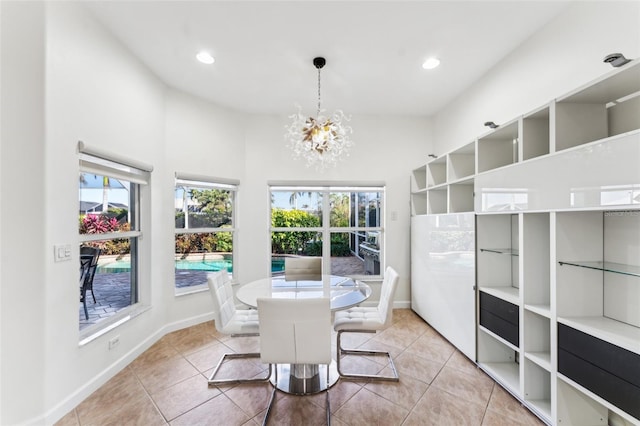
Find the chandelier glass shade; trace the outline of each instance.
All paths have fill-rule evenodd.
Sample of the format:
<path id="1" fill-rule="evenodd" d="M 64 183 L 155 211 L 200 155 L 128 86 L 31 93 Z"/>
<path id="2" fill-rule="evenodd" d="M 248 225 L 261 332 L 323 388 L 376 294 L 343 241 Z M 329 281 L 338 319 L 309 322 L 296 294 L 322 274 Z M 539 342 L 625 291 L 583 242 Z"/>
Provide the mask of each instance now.
<path id="1" fill-rule="evenodd" d="M 350 138 L 353 128 L 343 123 L 351 120 L 339 109 L 329 116 L 324 116 L 321 107 L 321 88 L 320 71 L 325 63 L 324 58 L 315 58 L 313 63 L 318 70 L 318 107 L 316 117 L 308 117 L 302 114 L 301 109 L 298 105 L 298 112 L 288 117 L 293 121 L 287 126 L 285 137 L 288 141 L 288 146 L 293 152 L 294 159 L 303 159 L 308 167 L 314 167 L 318 170 L 323 170 L 329 167 L 334 167 L 348 155 L 353 143 Z"/>

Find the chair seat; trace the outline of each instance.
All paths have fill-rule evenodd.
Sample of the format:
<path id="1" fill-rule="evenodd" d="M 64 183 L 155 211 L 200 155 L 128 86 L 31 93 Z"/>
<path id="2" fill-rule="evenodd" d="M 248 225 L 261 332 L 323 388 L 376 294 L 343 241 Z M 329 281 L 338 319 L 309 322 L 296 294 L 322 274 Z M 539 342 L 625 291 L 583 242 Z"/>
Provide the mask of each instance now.
<path id="1" fill-rule="evenodd" d="M 224 327 L 224 332 L 230 334 L 258 334 L 259 330 L 259 326 L 258 311 L 254 309 L 240 310 L 240 309 L 235 312 L 233 316 Z"/>
<path id="2" fill-rule="evenodd" d="M 357 307 L 342 311 L 335 312 L 334 330 L 338 331 L 343 330 L 382 330 L 385 326 L 385 321 L 380 315 L 377 307 Z"/>

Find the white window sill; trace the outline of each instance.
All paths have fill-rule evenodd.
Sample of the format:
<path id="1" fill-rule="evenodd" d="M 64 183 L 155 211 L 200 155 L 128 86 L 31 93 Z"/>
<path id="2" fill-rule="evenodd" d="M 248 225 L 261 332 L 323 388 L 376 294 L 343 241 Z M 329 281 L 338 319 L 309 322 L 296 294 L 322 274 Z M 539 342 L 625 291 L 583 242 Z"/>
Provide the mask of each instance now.
<path id="1" fill-rule="evenodd" d="M 103 335 L 147 311 L 152 307 L 138 303 L 124 309 L 105 320 L 88 327 L 80 332 L 80 339 L 79 346 L 84 346 Z"/>

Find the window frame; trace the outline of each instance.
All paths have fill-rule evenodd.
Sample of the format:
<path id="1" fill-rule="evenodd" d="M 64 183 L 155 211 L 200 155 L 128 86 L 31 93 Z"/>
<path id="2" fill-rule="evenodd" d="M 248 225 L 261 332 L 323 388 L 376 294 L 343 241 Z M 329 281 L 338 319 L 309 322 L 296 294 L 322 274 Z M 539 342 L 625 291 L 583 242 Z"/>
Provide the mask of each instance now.
<path id="1" fill-rule="evenodd" d="M 231 191 L 233 193 L 232 200 L 232 213 L 231 217 L 232 227 L 224 227 L 179 228 L 175 227 L 175 212 L 174 215 L 174 234 L 173 243 L 175 248 L 175 238 L 177 235 L 190 234 L 231 233 L 232 239 L 232 251 L 231 255 L 232 259 L 233 270 L 237 272 L 237 259 L 238 229 L 237 225 L 238 215 L 238 196 L 240 187 L 240 183 L 238 180 L 176 172 L 174 182 L 174 203 L 175 201 L 175 192 L 179 186 L 200 189 L 215 189 Z M 184 295 L 208 291 L 207 282 L 186 287 L 176 287 L 175 274 L 175 265 L 174 267 L 174 291 L 176 296 Z M 229 273 L 233 283 L 235 281 L 235 273 Z"/>
<path id="2" fill-rule="evenodd" d="M 273 232 L 319 232 L 322 236 L 323 274 L 330 273 L 331 245 L 324 242 L 331 242 L 331 233 L 353 233 L 357 235 L 375 232 L 379 232 L 380 270 L 379 275 L 353 275 L 352 277 L 358 279 L 377 279 L 383 276 L 385 266 L 385 240 L 384 233 L 386 186 L 382 184 L 360 184 L 356 185 L 348 184 L 311 184 L 299 185 L 268 183 L 269 200 L 273 199 L 272 195 L 274 191 L 279 192 L 317 192 L 322 194 L 322 227 L 275 227 L 269 226 L 270 239 Z M 338 227 L 330 225 L 331 208 L 330 203 L 330 194 L 335 193 L 364 193 L 380 192 L 380 215 L 379 226 L 372 227 L 368 226 L 358 226 Z M 270 200 L 269 211 L 270 218 L 272 213 L 273 205 Z M 355 254 L 358 258 L 362 258 L 359 254 Z M 356 210 L 356 222 L 357 220 L 357 208 Z"/>
<path id="3" fill-rule="evenodd" d="M 78 144 L 78 175 L 84 173 L 105 176 L 115 179 L 127 181 L 131 184 L 128 211 L 130 215 L 129 223 L 133 230 L 122 232 L 111 232 L 99 234 L 78 234 L 77 247 L 86 242 L 105 241 L 117 239 L 130 239 L 131 277 L 132 303 L 116 312 L 110 317 L 86 327 L 79 332 L 80 346 L 85 345 L 114 328 L 136 316 L 150 308 L 141 302 L 144 298 L 140 261 L 147 252 L 141 243 L 144 235 L 142 218 L 144 208 L 150 207 L 147 200 L 144 204 L 142 200 L 148 198 L 143 195 L 143 191 L 148 191 L 153 166 L 134 160 L 128 159 L 116 154 L 102 151 L 85 145 L 81 140 Z"/>

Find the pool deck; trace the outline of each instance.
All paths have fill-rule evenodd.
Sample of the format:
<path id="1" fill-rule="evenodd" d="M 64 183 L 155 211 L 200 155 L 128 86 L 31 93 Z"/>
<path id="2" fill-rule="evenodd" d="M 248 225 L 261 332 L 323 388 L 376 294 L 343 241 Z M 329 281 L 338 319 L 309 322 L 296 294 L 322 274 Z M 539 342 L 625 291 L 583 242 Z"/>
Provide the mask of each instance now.
<path id="1" fill-rule="evenodd" d="M 79 324 L 80 330 L 110 317 L 120 310 L 131 304 L 130 275 L 127 271 L 118 273 L 97 273 L 94 278 L 93 286 L 96 302 L 95 304 L 89 291 L 87 295 L 87 308 L 89 315 L 89 319 L 85 319 L 83 305 L 79 302 Z M 362 260 L 353 257 L 336 257 L 332 258 L 331 266 L 332 274 L 337 275 L 364 275 L 364 264 Z M 203 284 L 206 280 L 207 271 L 185 270 L 176 274 L 176 287 L 180 288 Z"/>

